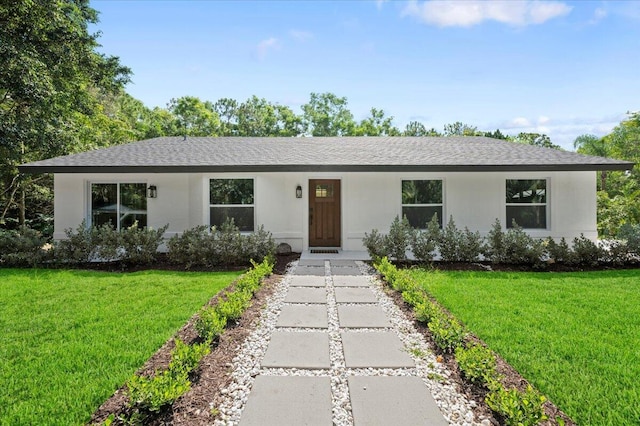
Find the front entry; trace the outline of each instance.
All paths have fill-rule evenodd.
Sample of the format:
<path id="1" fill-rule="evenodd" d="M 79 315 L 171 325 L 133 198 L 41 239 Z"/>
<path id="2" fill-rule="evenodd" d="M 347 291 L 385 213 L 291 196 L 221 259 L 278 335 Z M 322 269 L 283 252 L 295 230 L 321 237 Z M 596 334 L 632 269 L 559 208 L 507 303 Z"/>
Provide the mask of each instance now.
<path id="1" fill-rule="evenodd" d="M 341 247 L 341 224 L 340 220 L 341 216 L 340 202 L 341 198 L 340 193 L 340 180 L 315 179 L 317 180 L 309 180 L 309 243 L 310 247 Z"/>

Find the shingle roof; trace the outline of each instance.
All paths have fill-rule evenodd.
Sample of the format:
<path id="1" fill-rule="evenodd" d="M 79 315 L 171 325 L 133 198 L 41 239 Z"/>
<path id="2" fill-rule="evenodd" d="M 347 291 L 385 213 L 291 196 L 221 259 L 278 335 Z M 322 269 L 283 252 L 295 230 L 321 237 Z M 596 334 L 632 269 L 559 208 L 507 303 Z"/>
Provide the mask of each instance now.
<path id="1" fill-rule="evenodd" d="M 633 168 L 633 163 L 532 146 L 483 137 L 321 137 L 289 138 L 267 137 L 190 137 L 185 140 L 181 137 L 162 137 L 29 163 L 19 167 L 20 171 L 28 173 L 141 172 L 181 173 L 186 172 L 335 171 L 550 171 L 573 170 L 624 170 Z"/>

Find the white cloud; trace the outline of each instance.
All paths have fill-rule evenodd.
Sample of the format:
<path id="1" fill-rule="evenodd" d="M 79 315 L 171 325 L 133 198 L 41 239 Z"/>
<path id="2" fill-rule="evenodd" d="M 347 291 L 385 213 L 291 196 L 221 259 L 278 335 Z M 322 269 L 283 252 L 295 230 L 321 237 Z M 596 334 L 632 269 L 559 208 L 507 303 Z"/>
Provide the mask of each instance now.
<path id="1" fill-rule="evenodd" d="M 591 19 L 589 20 L 589 24 L 596 24 L 605 18 L 608 14 L 607 10 L 599 7 L 600 8 L 596 8 Z"/>
<path id="2" fill-rule="evenodd" d="M 289 35 L 295 40 L 300 42 L 304 42 L 312 38 L 313 38 L 313 34 L 311 32 L 293 29 L 289 31 Z"/>
<path id="3" fill-rule="evenodd" d="M 269 52 L 280 49 L 280 43 L 278 39 L 274 37 L 270 37 L 270 38 L 260 41 L 256 47 L 256 52 L 259 59 L 261 60 L 265 58 Z"/>
<path id="4" fill-rule="evenodd" d="M 551 19 L 568 14 L 573 8 L 562 2 L 556 1 L 522 0 L 479 0 L 457 1 L 427 0 L 420 3 L 416 0 L 411 0 L 402 11 L 402 16 L 412 16 L 428 24 L 444 27 L 451 26 L 470 27 L 486 21 L 495 21 L 513 26 L 524 26 L 534 24 L 541 24 Z"/>
<path id="5" fill-rule="evenodd" d="M 531 126 L 531 122 L 526 118 L 522 117 L 517 117 L 505 123 L 504 128 L 510 129 L 517 128 L 529 127 Z"/>

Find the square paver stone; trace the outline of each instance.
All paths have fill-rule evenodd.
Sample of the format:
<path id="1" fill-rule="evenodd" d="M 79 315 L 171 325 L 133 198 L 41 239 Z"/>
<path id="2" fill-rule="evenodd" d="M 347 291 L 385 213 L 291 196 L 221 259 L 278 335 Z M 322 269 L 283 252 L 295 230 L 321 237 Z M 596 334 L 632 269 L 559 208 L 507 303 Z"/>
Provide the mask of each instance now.
<path id="1" fill-rule="evenodd" d="M 386 314 L 380 306 L 338 306 L 338 315 L 340 327 L 362 328 L 376 328 L 391 327 L 391 323 L 388 319 Z"/>
<path id="2" fill-rule="evenodd" d="M 295 327 L 318 328 L 328 328 L 328 318 L 326 305 L 285 305 L 282 308 L 276 324 L 277 327 Z"/>
<path id="3" fill-rule="evenodd" d="M 287 426 L 310 425 L 332 425 L 332 408 L 330 378 L 326 377 L 265 376 L 257 376 L 254 382 L 240 420 L 240 426 L 259 426 L 272 425 Z"/>
<path id="4" fill-rule="evenodd" d="M 297 368 L 318 369 L 330 367 L 329 346 L 329 336 L 327 332 L 285 332 L 273 331 L 270 342 L 261 365 L 268 368 Z"/>
<path id="5" fill-rule="evenodd" d="M 391 425 L 403 426 L 426 425 L 433 426 L 448 425 L 424 382 L 419 377 L 385 377 L 353 376 L 348 378 L 348 385 L 353 413 L 354 425 L 382 426 Z"/>
<path id="6" fill-rule="evenodd" d="M 335 297 L 337 303 L 377 303 L 378 301 L 375 295 L 371 289 L 367 288 L 336 287 L 335 290 Z"/>
<path id="7" fill-rule="evenodd" d="M 285 299 L 285 303 L 327 303 L 327 298 L 326 289 L 324 288 L 291 287 L 290 287 L 287 292 Z"/>
<path id="8" fill-rule="evenodd" d="M 415 364 L 405 350 L 401 340 L 392 332 L 345 332 L 341 333 L 346 368 L 364 368 L 368 367 L 383 368 L 392 368 L 415 367 Z"/>
<path id="9" fill-rule="evenodd" d="M 325 287 L 326 283 L 325 282 L 325 276 L 301 275 L 293 275 L 291 278 L 290 286 L 297 287 Z"/>
<path id="10" fill-rule="evenodd" d="M 325 265 L 325 260 L 323 259 L 300 259 L 298 263 L 298 266 L 307 266 L 324 267 Z"/>
<path id="11" fill-rule="evenodd" d="M 331 273 L 334 275 L 348 275 L 353 276 L 358 275 L 362 275 L 362 274 L 359 268 L 355 267 L 351 267 L 339 266 L 333 267 L 332 265 L 331 269 Z"/>
<path id="12" fill-rule="evenodd" d="M 330 260 L 330 263 L 331 267 L 357 267 L 356 261 L 352 260 L 340 259 L 336 259 L 334 260 Z"/>
<path id="13" fill-rule="evenodd" d="M 324 266 L 320 267 L 321 266 L 297 266 L 293 274 L 296 275 L 305 275 L 324 276 L 325 274 L 325 270 Z"/>
<path id="14" fill-rule="evenodd" d="M 334 275 L 332 278 L 335 287 L 370 287 L 370 277 L 361 275 L 357 276 Z"/>

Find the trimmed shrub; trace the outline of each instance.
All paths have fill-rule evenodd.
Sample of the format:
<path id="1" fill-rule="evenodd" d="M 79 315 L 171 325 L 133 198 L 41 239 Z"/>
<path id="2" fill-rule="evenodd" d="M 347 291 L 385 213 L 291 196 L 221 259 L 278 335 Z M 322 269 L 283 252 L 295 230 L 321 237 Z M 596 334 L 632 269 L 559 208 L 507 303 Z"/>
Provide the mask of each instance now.
<path id="1" fill-rule="evenodd" d="M 541 264 L 544 253 L 544 247 L 542 242 L 529 236 L 524 230 L 513 221 L 512 226 L 504 235 L 502 242 L 504 252 L 502 255 L 504 263 L 517 264 L 530 264 L 536 266 Z"/>
<path id="2" fill-rule="evenodd" d="M 460 369 L 465 377 L 472 382 L 480 385 L 484 385 L 496 381 L 498 378 L 496 367 L 496 358 L 491 350 L 479 344 L 474 343 L 468 347 L 460 346 L 455 349 L 455 357 Z"/>
<path id="3" fill-rule="evenodd" d="M 626 245 L 629 252 L 636 255 L 636 256 L 640 256 L 640 224 L 632 225 L 627 223 L 622 226 L 617 234 L 617 238 L 626 242 Z"/>
<path id="4" fill-rule="evenodd" d="M 437 214 L 435 214 L 427 225 L 427 229 L 423 231 L 417 230 L 413 233 L 413 237 L 411 243 L 412 252 L 416 260 L 423 263 L 428 263 L 433 261 L 439 240 L 441 236 L 441 232 Z"/>
<path id="5" fill-rule="evenodd" d="M 367 250 L 370 257 L 374 262 L 386 256 L 387 256 L 386 249 L 385 235 L 379 233 L 378 229 L 373 229 L 370 234 L 365 232 L 365 236 L 363 239 L 363 244 Z"/>
<path id="6" fill-rule="evenodd" d="M 151 378 L 137 375 L 133 375 L 127 383 L 127 393 L 129 397 L 131 406 L 135 406 L 153 412 L 158 412 L 167 406 L 171 404 L 190 389 L 191 383 L 186 374 L 175 375 L 171 370 L 165 370 Z"/>
<path id="7" fill-rule="evenodd" d="M 563 236 L 558 244 L 552 237 L 548 237 L 544 243 L 549 259 L 550 259 L 557 263 L 564 263 L 570 260 L 571 256 L 571 250 Z"/>
<path id="8" fill-rule="evenodd" d="M 507 251 L 505 245 L 505 235 L 502 229 L 500 221 L 497 217 L 488 234 L 487 241 L 487 245 L 485 248 L 485 257 L 495 263 L 502 263 L 506 261 Z"/>
<path id="9" fill-rule="evenodd" d="M 479 231 L 471 232 L 466 226 L 461 235 L 459 251 L 459 261 L 464 262 L 474 262 L 478 261 L 484 250 L 484 240 Z"/>
<path id="10" fill-rule="evenodd" d="M 428 327 L 432 334 L 436 345 L 446 352 L 452 352 L 457 347 L 462 344 L 467 333 L 462 324 L 457 320 L 448 316 L 445 312 L 440 312 L 434 316 L 428 324 Z"/>
<path id="11" fill-rule="evenodd" d="M 581 234 L 581 236 L 574 238 L 572 248 L 572 257 L 571 255 L 570 263 L 577 265 L 592 266 L 598 265 L 599 259 L 603 257 L 603 250 L 595 243 Z"/>
<path id="12" fill-rule="evenodd" d="M 163 243 L 163 236 L 169 226 L 168 224 L 156 230 L 148 228 L 141 229 L 134 225 L 119 232 L 121 239 L 122 254 L 120 260 L 130 264 L 148 264 L 153 262 L 157 259 L 158 247 Z"/>
<path id="13" fill-rule="evenodd" d="M 0 266 L 6 267 L 21 266 L 34 266 L 40 264 L 50 256 L 50 252 L 43 248 L 46 243 L 46 238 L 38 231 L 25 227 L 21 227 L 18 231 L 10 230 L 8 231 L 0 229 Z"/>
<path id="14" fill-rule="evenodd" d="M 462 236 L 455 223 L 452 216 L 450 216 L 449 221 L 442 231 L 442 232 L 438 241 L 438 246 L 441 258 L 442 261 L 449 262 L 459 261 L 460 257 L 460 248 Z"/>
<path id="15" fill-rule="evenodd" d="M 438 315 L 442 314 L 440 307 L 429 299 L 428 296 L 424 295 L 424 299 L 416 304 L 414 306 L 414 312 L 417 320 L 423 323 L 427 324 L 434 318 Z"/>
<path id="16" fill-rule="evenodd" d="M 406 254 L 408 249 L 409 249 L 414 231 L 405 216 L 401 220 L 397 215 L 391 224 L 389 233 L 385 238 L 385 251 L 393 258 L 397 261 L 403 261 L 407 259 Z"/>
<path id="17" fill-rule="evenodd" d="M 548 418 L 545 413 L 543 405 L 547 398 L 528 385 L 526 391 L 520 391 L 514 388 L 507 390 L 501 385 L 497 385 L 485 396 L 485 401 L 491 410 L 503 417 L 505 426 L 532 426 L 537 425 Z"/>
<path id="18" fill-rule="evenodd" d="M 195 323 L 195 328 L 199 336 L 207 342 L 213 342 L 224 330 L 227 323 L 227 317 L 220 313 L 213 307 L 206 307 L 201 310 Z"/>
<path id="19" fill-rule="evenodd" d="M 188 345 L 179 339 L 175 339 L 175 347 L 172 352 L 169 369 L 173 374 L 180 375 L 188 375 L 197 368 L 202 358 L 211 352 L 210 341 L 205 341 L 204 343 Z"/>

